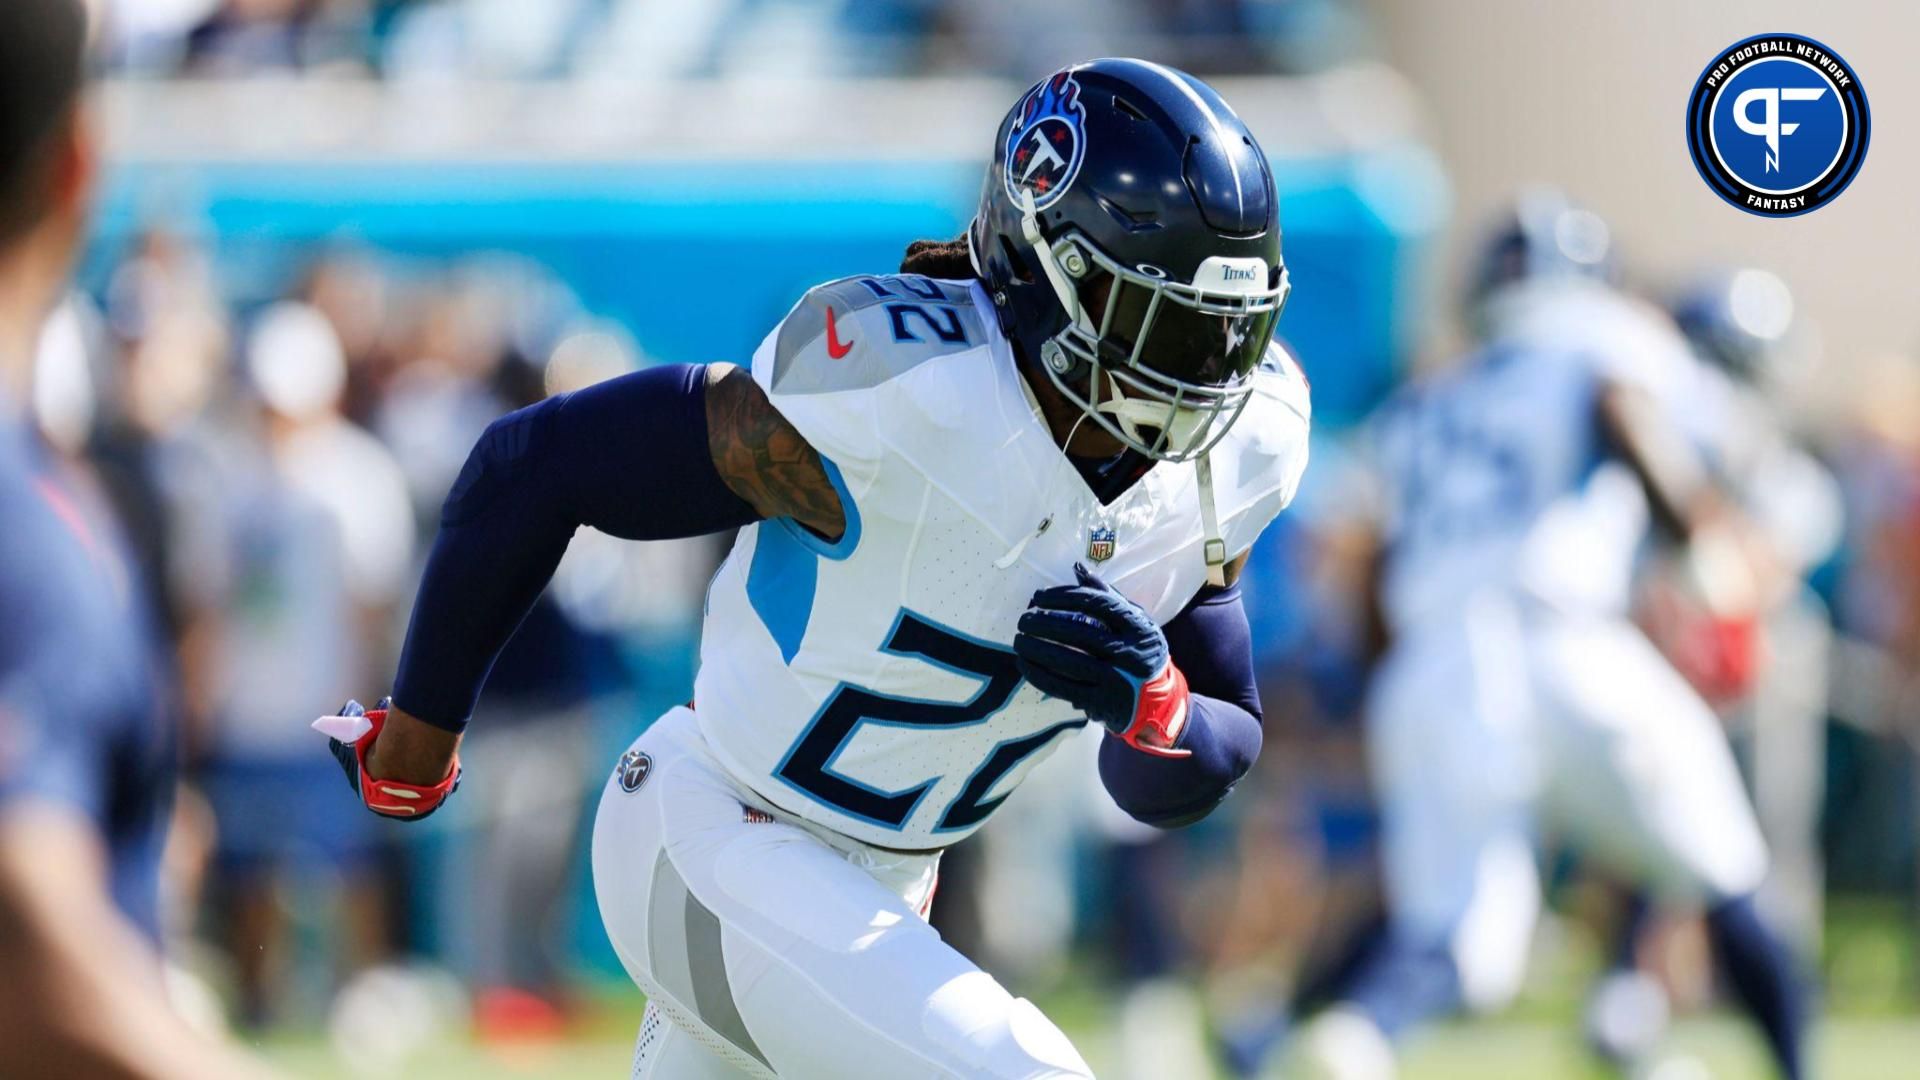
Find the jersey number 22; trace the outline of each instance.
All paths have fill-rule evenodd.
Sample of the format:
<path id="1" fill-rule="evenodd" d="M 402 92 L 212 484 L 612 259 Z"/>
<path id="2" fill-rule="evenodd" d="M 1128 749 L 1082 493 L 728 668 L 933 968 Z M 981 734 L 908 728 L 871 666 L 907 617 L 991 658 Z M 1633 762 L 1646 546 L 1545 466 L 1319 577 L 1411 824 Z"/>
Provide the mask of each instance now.
<path id="1" fill-rule="evenodd" d="M 832 693 L 774 771 L 778 777 L 807 796 L 857 818 L 891 829 L 902 829 L 940 778 L 897 792 L 882 791 L 833 770 L 833 762 L 865 723 L 900 727 L 955 728 L 980 723 L 1006 707 L 1022 682 L 1012 650 L 963 635 L 903 609 L 882 647 L 883 652 L 922 660 L 980 683 L 977 693 L 963 702 L 942 702 L 888 696 L 844 682 Z M 1013 768 L 1065 730 L 1086 723 L 1076 719 L 996 746 L 942 813 L 934 831 L 961 831 L 977 824 L 995 811 L 1006 796 L 985 797 Z"/>

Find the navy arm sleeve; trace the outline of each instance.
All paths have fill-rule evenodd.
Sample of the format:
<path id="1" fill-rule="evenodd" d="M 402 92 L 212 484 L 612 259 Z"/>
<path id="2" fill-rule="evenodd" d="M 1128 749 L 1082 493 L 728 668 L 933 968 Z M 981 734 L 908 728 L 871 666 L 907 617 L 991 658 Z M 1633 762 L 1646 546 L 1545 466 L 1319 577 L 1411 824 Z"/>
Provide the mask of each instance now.
<path id="1" fill-rule="evenodd" d="M 1204 587 L 1184 611 L 1164 627 L 1173 663 L 1186 675 L 1190 693 L 1188 721 L 1178 746 L 1193 752 L 1184 758 L 1165 758 L 1137 751 L 1118 739 L 1103 739 L 1099 754 L 1099 770 L 1104 785 L 1120 807 L 1137 820 L 1162 828 L 1177 828 L 1201 820 L 1224 799 L 1257 758 L 1262 744 L 1261 708 L 1254 673 L 1250 630 L 1238 582 L 1225 588 Z"/>
<path id="2" fill-rule="evenodd" d="M 577 528 L 583 524 L 624 539 L 649 540 L 681 538 L 719 532 L 758 520 L 758 513 L 728 488 L 712 463 L 705 412 L 706 367 L 674 364 L 629 374 L 510 414 L 493 423 L 476 445 L 444 505 L 441 522 L 418 593 L 394 689 L 395 704 L 430 724 L 456 733 L 464 729 L 494 661 L 550 579 Z"/>

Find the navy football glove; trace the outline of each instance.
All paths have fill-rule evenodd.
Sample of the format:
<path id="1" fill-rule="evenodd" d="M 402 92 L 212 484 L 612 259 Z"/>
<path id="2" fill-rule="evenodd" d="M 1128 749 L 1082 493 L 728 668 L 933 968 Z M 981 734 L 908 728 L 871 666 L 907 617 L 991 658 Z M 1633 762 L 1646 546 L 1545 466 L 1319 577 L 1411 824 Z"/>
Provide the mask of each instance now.
<path id="1" fill-rule="evenodd" d="M 1075 566 L 1078 584 L 1038 590 L 1018 623 L 1014 647 L 1021 674 L 1044 693 L 1068 701 L 1134 748 L 1157 756 L 1186 757 L 1190 751 L 1175 748 L 1187 720 L 1189 695 L 1185 678 L 1172 663 L 1165 635 L 1148 613 L 1079 564 Z"/>
<path id="2" fill-rule="evenodd" d="M 436 785 L 424 786 L 370 777 L 365 772 L 365 757 L 384 726 L 392 698 L 383 698 L 374 710 L 368 711 L 356 701 L 349 700 L 337 715 L 319 718 L 312 726 L 329 737 L 329 748 L 345 773 L 349 783 L 369 810 L 384 817 L 410 821 L 422 819 L 437 810 L 458 788 L 462 773 L 457 754 L 446 777 Z"/>

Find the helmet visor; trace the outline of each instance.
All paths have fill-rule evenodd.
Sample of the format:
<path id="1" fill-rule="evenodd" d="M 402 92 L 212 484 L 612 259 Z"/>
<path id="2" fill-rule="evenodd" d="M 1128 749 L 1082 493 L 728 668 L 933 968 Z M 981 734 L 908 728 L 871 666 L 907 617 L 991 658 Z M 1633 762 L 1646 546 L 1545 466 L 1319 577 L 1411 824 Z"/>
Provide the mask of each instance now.
<path id="1" fill-rule="evenodd" d="M 1131 448 L 1161 460 L 1187 460 L 1203 454 L 1220 440 L 1239 416 L 1253 391 L 1252 373 L 1264 356 L 1291 287 L 1284 266 L 1250 258 L 1211 258 L 1202 263 L 1194 283 L 1175 281 L 1157 267 L 1123 265 L 1075 231 L 1049 244 L 1036 244 L 1049 278 L 1074 318 L 1046 344 L 1055 357 L 1041 357 L 1054 384 L 1092 419 Z M 1085 363 L 1084 380 L 1064 378 L 1075 360 Z"/>
<path id="2" fill-rule="evenodd" d="M 1243 378 L 1257 366 L 1270 342 L 1279 312 L 1277 306 L 1248 311 L 1204 303 L 1183 296 L 1162 284 L 1152 285 L 1098 271 L 1081 288 L 1082 303 L 1099 329 L 1099 348 L 1106 363 L 1142 367 L 1181 383 L 1218 386 Z"/>

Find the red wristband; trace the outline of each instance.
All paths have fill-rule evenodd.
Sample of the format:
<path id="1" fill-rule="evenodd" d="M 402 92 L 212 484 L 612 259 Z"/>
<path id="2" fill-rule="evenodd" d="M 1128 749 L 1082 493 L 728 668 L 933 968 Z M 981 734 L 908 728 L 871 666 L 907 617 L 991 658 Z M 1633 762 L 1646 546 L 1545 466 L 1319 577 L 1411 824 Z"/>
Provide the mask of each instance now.
<path id="1" fill-rule="evenodd" d="M 416 817 L 431 812 L 444 802 L 456 788 L 461 772 L 457 752 L 445 778 L 435 785 L 425 786 L 375 778 L 368 770 L 366 758 L 368 751 L 381 732 L 388 714 L 386 709 L 374 709 L 365 714 L 372 727 L 355 743 L 355 752 L 360 768 L 359 789 L 365 805 L 375 813 L 392 817 Z"/>
<path id="2" fill-rule="evenodd" d="M 1190 756 L 1192 751 L 1175 748 L 1187 722 L 1189 710 L 1189 690 L 1183 673 L 1170 662 L 1159 674 L 1141 686 L 1132 723 L 1119 737 L 1131 747 L 1154 756 L 1177 758 Z"/>

